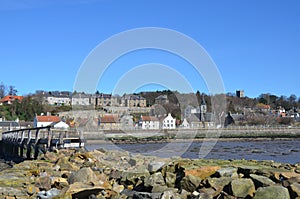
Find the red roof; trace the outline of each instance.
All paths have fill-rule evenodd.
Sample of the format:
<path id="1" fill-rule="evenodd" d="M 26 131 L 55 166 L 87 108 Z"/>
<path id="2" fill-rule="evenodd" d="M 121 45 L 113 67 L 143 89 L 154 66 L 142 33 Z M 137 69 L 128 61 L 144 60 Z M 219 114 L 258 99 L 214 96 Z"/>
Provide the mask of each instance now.
<path id="1" fill-rule="evenodd" d="M 12 101 L 16 100 L 21 101 L 22 101 L 23 97 L 24 96 L 18 96 L 8 95 L 4 97 L 0 100 L 0 103 Z"/>
<path id="2" fill-rule="evenodd" d="M 40 122 L 59 122 L 62 120 L 57 116 L 36 116 L 37 121 Z"/>
<path id="3" fill-rule="evenodd" d="M 100 118 L 100 123 L 115 123 L 119 122 L 119 118 L 116 116 L 110 115 L 106 115 Z"/>
<path id="4" fill-rule="evenodd" d="M 141 116 L 142 121 L 158 121 L 158 118 L 150 116 Z"/>

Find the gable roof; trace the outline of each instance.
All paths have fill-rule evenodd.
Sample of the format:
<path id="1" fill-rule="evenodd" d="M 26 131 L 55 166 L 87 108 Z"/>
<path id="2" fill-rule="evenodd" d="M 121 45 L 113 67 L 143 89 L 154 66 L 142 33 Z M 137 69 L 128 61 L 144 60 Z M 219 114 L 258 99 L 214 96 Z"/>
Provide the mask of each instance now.
<path id="1" fill-rule="evenodd" d="M 106 115 L 100 118 L 100 123 L 118 123 L 119 121 L 119 117 L 117 116 L 110 115 Z"/>
<path id="2" fill-rule="evenodd" d="M 59 122 L 61 121 L 60 117 L 56 116 L 36 116 L 37 123 L 38 122 Z"/>
<path id="3" fill-rule="evenodd" d="M 22 101 L 23 97 L 24 96 L 18 96 L 8 95 L 4 97 L 0 100 L 0 103 L 12 101 L 16 100 L 21 101 Z"/>
<path id="4" fill-rule="evenodd" d="M 158 118 L 151 116 L 141 116 L 141 120 L 144 121 L 159 121 Z"/>

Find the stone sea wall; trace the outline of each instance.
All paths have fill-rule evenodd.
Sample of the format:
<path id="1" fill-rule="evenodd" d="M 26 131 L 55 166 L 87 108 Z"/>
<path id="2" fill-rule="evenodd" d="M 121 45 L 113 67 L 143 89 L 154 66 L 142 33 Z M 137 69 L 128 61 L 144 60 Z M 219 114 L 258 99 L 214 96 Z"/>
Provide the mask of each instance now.
<path id="1" fill-rule="evenodd" d="M 127 198 L 140 199 L 145 198 L 158 199 L 185 198 L 183 199 L 196 198 L 201 199 L 205 198 L 212 199 L 226 198 L 230 199 L 239 198 L 246 198 L 265 199 L 269 198 L 286 199 L 300 199 L 300 165 L 294 165 L 270 161 L 222 160 L 199 159 L 195 160 L 178 158 L 162 158 L 137 155 L 132 155 L 127 152 L 117 151 L 106 151 L 102 149 L 91 151 L 63 149 L 41 155 L 38 160 L 28 160 L 15 165 L 0 172 L 0 198 L 15 199 L 35 198 L 44 199 L 58 198 L 67 199 L 82 199 Z"/>

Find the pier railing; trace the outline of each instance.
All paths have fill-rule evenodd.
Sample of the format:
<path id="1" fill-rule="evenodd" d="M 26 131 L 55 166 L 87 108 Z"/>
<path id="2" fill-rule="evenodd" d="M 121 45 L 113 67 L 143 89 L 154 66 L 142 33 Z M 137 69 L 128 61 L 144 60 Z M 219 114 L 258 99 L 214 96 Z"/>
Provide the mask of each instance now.
<path id="1" fill-rule="evenodd" d="M 32 159 L 37 157 L 40 152 L 45 152 L 54 148 L 58 148 L 63 147 L 66 141 L 70 142 L 71 139 L 75 139 L 79 147 L 83 146 L 83 138 L 82 133 L 80 133 L 75 130 L 57 129 L 53 129 L 50 125 L 45 127 L 27 128 L 8 131 L 2 133 L 2 138 L 0 147 L 0 151 L 2 155 L 11 155 L 18 156 L 22 158 Z M 26 152 L 26 158 L 24 155 Z"/>

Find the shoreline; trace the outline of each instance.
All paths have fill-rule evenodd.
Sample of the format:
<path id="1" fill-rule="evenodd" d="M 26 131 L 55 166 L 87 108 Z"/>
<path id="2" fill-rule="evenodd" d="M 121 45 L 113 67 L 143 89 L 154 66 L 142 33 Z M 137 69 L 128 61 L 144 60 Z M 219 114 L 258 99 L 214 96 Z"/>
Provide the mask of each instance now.
<path id="1" fill-rule="evenodd" d="M 224 138 L 220 137 L 222 138 L 205 138 L 185 139 L 176 139 L 156 140 L 143 140 L 133 141 L 125 139 L 120 140 L 118 139 L 112 141 L 111 139 L 107 140 L 101 139 L 89 139 L 85 140 L 85 144 L 134 144 L 161 143 L 187 143 L 194 142 L 213 141 L 229 142 L 254 141 L 269 141 L 292 140 L 300 140 L 300 138 L 296 137 L 297 138 L 288 137 L 290 138 L 278 137 L 271 137 L 273 138 L 267 137 L 251 137 L 229 138 Z"/>

